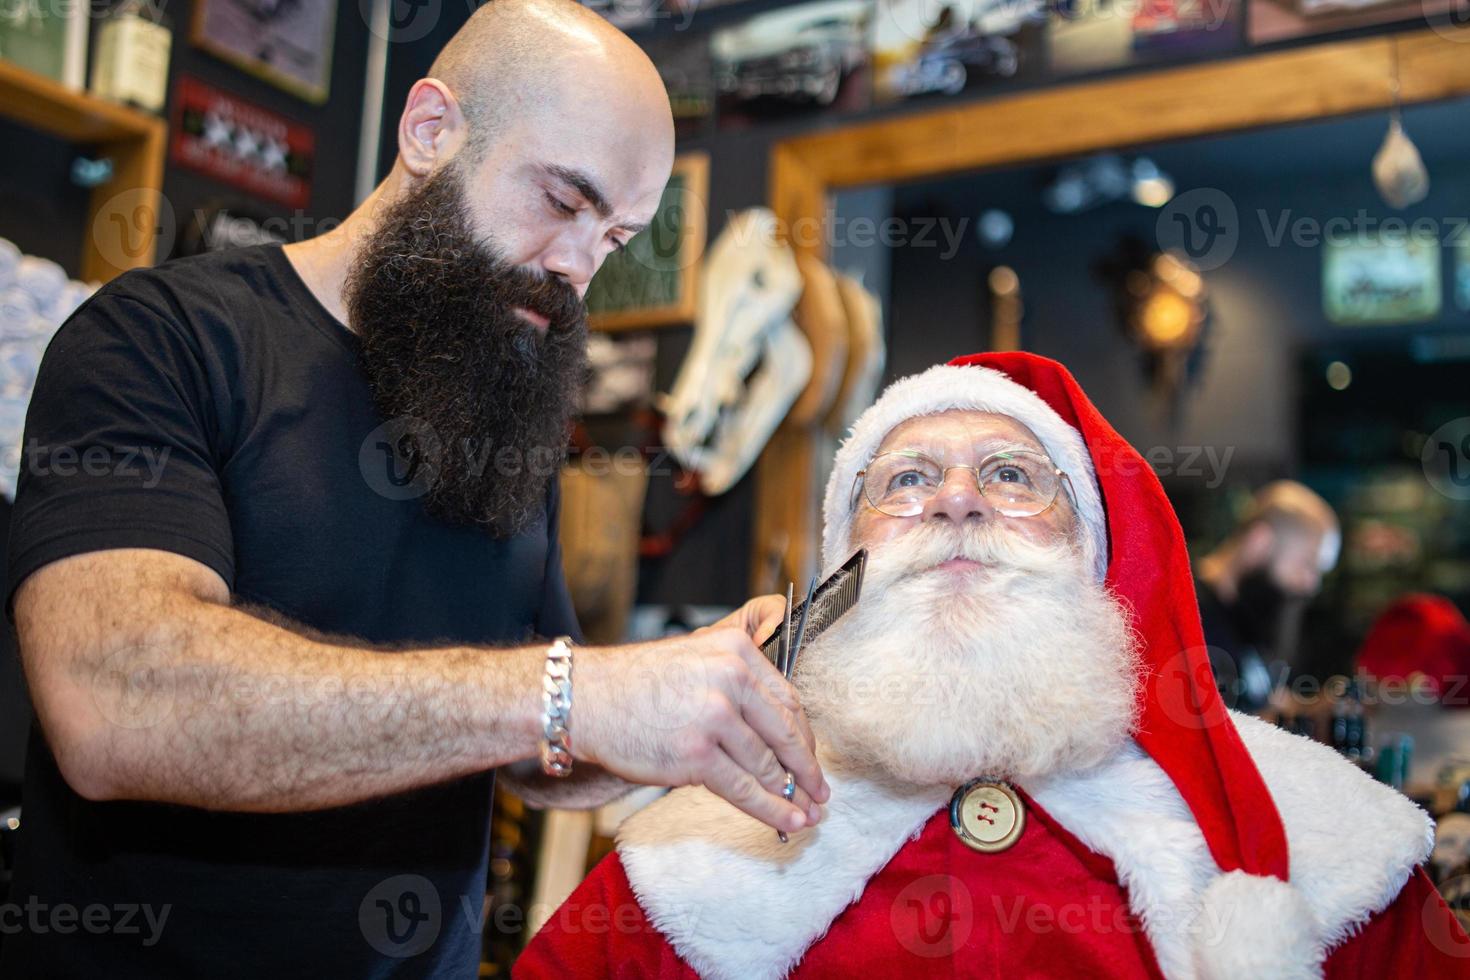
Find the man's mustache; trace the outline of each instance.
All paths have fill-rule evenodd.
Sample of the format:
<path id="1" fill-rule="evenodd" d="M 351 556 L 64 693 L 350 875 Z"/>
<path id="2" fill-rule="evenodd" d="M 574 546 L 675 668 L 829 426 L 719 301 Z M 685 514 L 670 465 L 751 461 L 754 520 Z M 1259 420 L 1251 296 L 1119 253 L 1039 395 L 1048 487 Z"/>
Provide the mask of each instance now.
<path id="1" fill-rule="evenodd" d="M 896 538 L 870 549 L 869 579 L 876 584 L 890 584 L 907 577 L 922 574 L 951 559 L 966 559 L 993 569 L 1029 572 L 1053 572 L 1070 558 L 1080 563 L 1080 553 L 1075 544 L 1067 540 L 1048 542 L 1037 541 L 992 522 L 971 522 L 961 525 L 936 521 L 922 524 Z"/>
<path id="2" fill-rule="evenodd" d="M 568 282 L 554 275 L 538 273 L 506 264 L 497 299 L 506 306 L 521 307 L 546 319 L 553 329 L 565 329 L 581 320 L 586 314 L 585 302 Z"/>

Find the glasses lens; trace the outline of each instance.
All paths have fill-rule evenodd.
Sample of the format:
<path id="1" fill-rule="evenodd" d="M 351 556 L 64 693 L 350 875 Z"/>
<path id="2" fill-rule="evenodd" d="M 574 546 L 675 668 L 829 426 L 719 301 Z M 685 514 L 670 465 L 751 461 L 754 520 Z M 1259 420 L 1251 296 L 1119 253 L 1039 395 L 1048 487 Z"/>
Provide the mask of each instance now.
<path id="1" fill-rule="evenodd" d="M 933 460 L 920 454 L 905 452 L 892 452 L 879 455 L 868 466 L 864 482 L 865 493 L 870 504 L 880 512 L 890 516 L 912 516 L 922 512 L 925 503 L 934 496 L 943 481 L 943 468 Z"/>
<path id="2" fill-rule="evenodd" d="M 1009 516 L 1029 516 L 1045 510 L 1055 499 L 1061 482 L 1054 465 L 1047 457 L 1024 451 L 1013 451 L 996 454 L 984 461 L 980 469 L 979 480 L 982 491 L 993 506 Z"/>

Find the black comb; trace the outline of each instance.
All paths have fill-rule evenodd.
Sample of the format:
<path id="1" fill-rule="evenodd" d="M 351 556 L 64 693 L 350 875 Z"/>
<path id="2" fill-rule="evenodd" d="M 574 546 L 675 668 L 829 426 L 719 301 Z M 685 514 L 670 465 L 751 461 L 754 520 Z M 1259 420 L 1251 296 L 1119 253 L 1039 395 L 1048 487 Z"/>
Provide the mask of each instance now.
<path id="1" fill-rule="evenodd" d="M 802 638 L 802 646 L 808 645 L 856 604 L 860 595 L 867 554 L 865 550 L 859 550 L 829 577 L 816 586 L 809 602 L 804 601 L 789 613 L 792 620 L 806 619 L 806 626 Z M 779 668 L 786 666 L 779 658 L 782 631 L 780 627 L 762 646 L 763 654 Z M 788 651 L 788 657 L 799 651 Z"/>

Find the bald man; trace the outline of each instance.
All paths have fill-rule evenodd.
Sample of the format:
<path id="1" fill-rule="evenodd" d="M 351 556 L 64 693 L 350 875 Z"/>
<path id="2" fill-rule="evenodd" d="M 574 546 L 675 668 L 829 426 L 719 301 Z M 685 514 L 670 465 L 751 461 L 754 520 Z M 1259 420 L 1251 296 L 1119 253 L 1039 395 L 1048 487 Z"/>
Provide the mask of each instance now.
<path id="1" fill-rule="evenodd" d="M 1197 562 L 1196 584 L 1205 638 L 1210 647 L 1217 677 L 1229 705 L 1244 712 L 1257 712 L 1267 707 L 1274 689 L 1286 684 L 1294 667 L 1301 615 L 1306 603 L 1319 592 L 1323 575 L 1336 565 L 1341 538 L 1338 520 L 1330 505 L 1306 485 L 1283 479 L 1263 486 L 1254 494 L 1245 514 L 1227 539 Z"/>
<path id="2" fill-rule="evenodd" d="M 476 975 L 493 775 L 498 766 L 532 802 L 596 806 L 635 783 L 704 785 L 770 826 L 793 832 L 818 819 L 828 792 L 796 696 L 753 645 L 780 603 L 755 599 L 719 626 L 676 641 L 611 648 L 578 647 L 558 550 L 556 473 L 584 366 L 584 291 L 600 264 L 651 219 L 672 166 L 672 119 L 657 73 L 633 42 L 570 0 L 497 0 L 479 9 L 410 93 L 397 130 L 399 155 L 387 179 L 335 232 L 293 245 L 219 252 L 120 276 L 73 316 L 50 344 L 31 405 L 6 588 L 39 725 L 31 736 L 16 879 L 0 912 L 0 975 L 71 977 Z M 786 770 L 799 788 L 785 799 Z"/>

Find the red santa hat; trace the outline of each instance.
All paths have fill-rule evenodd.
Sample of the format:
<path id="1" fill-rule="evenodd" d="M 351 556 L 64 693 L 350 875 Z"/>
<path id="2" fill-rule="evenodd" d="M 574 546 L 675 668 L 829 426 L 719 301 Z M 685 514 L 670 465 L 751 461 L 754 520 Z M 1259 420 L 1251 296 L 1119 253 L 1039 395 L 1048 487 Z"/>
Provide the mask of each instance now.
<path id="1" fill-rule="evenodd" d="M 997 353 L 966 356 L 895 383 L 858 419 L 837 455 L 825 495 L 824 561 L 829 567 L 847 556 L 855 502 L 851 492 L 856 477 L 892 429 L 908 418 L 962 408 L 1008 415 L 1029 427 L 1060 469 L 1067 472 L 1082 526 L 1084 554 L 1096 573 L 1131 608 L 1146 673 L 1141 685 L 1143 704 L 1134 738 L 1170 777 L 1193 814 L 1220 869 L 1287 880 L 1289 871 L 1286 835 L 1272 797 L 1235 728 L 1217 690 L 1209 664 L 1185 542 L 1177 518 L 1153 470 L 1098 412 L 1069 372 L 1056 361 L 1025 353 Z"/>
<path id="2" fill-rule="evenodd" d="M 1470 675 L 1470 623 L 1449 598 L 1430 594 L 1410 594 L 1395 601 L 1375 621 L 1357 655 L 1358 666 L 1379 680 L 1406 680 L 1417 674 L 1425 678 L 1438 697 L 1448 697 L 1453 707 L 1466 707 L 1463 679 Z"/>

